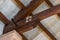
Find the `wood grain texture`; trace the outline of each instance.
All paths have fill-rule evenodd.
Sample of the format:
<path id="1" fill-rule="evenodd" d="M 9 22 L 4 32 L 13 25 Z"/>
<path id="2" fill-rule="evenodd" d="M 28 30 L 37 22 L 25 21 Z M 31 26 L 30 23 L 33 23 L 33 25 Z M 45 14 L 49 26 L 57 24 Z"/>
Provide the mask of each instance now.
<path id="1" fill-rule="evenodd" d="M 45 0 L 48 5 L 48 6 L 53 7 L 54 5 L 49 1 L 51 0 Z"/>
<path id="2" fill-rule="evenodd" d="M 19 26 L 23 25 L 23 22 L 25 24 L 26 23 L 26 19 L 23 19 L 23 20 L 17 23 L 17 25 L 20 24 Z M 47 6 L 53 7 L 52 3 L 48 0 L 43 0 L 47 2 L 46 3 L 49 5 Z M 18 3 L 17 4 L 22 7 L 23 6 L 25 9 L 25 5 L 24 7 L 23 4 L 18 0 L 14 0 Z M 21 4 L 22 5 L 20 5 L 20 4 Z M 22 9 L 23 9 L 24 8 L 22 8 Z M 31 12 L 31 14 L 32 14 L 32 13 Z"/>
<path id="3" fill-rule="evenodd" d="M 9 21 L 0 11 L 0 19 L 4 24 L 8 25 L 10 23 L 10 19 Z"/>
<path id="4" fill-rule="evenodd" d="M 19 5 L 17 6 L 21 7 L 23 10 L 25 7 L 21 1 L 19 0 L 15 0 L 15 2 Z"/>
<path id="5" fill-rule="evenodd" d="M 51 16 L 56 14 L 60 13 L 60 8 L 59 10 L 60 6 L 60 5 L 56 5 L 58 6 L 55 6 L 51 8 L 46 10 L 39 13 L 38 13 L 32 17 L 32 21 L 34 20 L 38 20 L 36 19 L 40 18 L 40 20 L 42 20 Z M 27 23 L 22 22 L 25 20 L 22 20 L 17 23 L 19 25 L 17 26 L 21 26 Z M 22 24 L 22 25 L 19 24 L 23 23 Z"/>
<path id="6" fill-rule="evenodd" d="M 19 6 L 23 7 L 22 6 L 24 7 L 22 9 L 26 7 L 24 6 L 23 5 L 23 4 L 18 0 L 15 0 Z M 49 5 L 47 6 L 53 7 L 52 3 L 48 0 L 43 0 L 47 2 L 46 3 Z M 23 25 L 23 22 L 25 24 L 26 23 L 26 19 L 22 19 L 24 20 L 19 22 L 22 22 L 19 24 Z M 31 14 L 32 14 L 32 13 L 31 12 Z M 18 23 L 17 24 L 18 26 Z M 20 5 L 20 4 L 21 4 L 21 5 Z"/>
<path id="7" fill-rule="evenodd" d="M 60 6 L 60 5 L 59 5 L 52 7 L 46 10 L 39 13 L 34 16 L 36 18 L 38 18 L 39 16 L 40 20 L 42 20 L 51 16 L 56 14 L 60 14 L 60 8 L 59 10 Z"/>
<path id="8" fill-rule="evenodd" d="M 22 10 L 13 18 L 15 22 L 16 22 L 26 17 L 26 16 L 31 14 L 33 12 L 31 11 L 35 11 L 33 10 L 38 7 L 43 1 L 44 0 L 35 0 L 31 2 L 27 7 Z"/>

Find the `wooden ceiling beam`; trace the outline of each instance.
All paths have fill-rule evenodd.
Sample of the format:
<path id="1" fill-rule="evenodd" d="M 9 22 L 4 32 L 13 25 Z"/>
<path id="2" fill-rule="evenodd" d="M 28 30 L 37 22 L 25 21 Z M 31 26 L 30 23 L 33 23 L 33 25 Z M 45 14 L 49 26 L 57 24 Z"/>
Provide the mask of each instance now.
<path id="1" fill-rule="evenodd" d="M 17 6 L 21 7 L 23 10 L 25 7 L 21 1 L 19 0 L 15 0 L 15 2 L 19 5 Z"/>
<path id="2" fill-rule="evenodd" d="M 10 22 L 0 11 L 0 20 L 6 25 L 8 25 Z"/>
<path id="3" fill-rule="evenodd" d="M 25 18 L 33 12 L 43 1 L 44 0 L 35 0 L 33 1 L 25 8 L 19 12 L 18 13 L 13 19 L 15 22 L 19 22 L 17 21 L 21 20 Z"/>
<path id="4" fill-rule="evenodd" d="M 60 5 L 58 5 L 41 12 L 42 12 L 38 13 L 32 17 L 32 20 L 38 19 L 37 18 L 40 18 L 40 20 L 42 20 L 45 19 L 51 16 L 56 14 L 59 14 L 60 13 L 60 9 L 59 8 L 60 8 Z M 25 20 L 21 20 L 21 21 L 17 22 L 17 24 L 18 26 L 21 26 L 27 23 L 26 22 L 24 23 L 23 21 Z M 21 23 L 22 23 L 22 24 Z M 20 24 L 21 24 L 21 25 Z"/>
<path id="5" fill-rule="evenodd" d="M 45 0 L 45 1 L 48 5 L 49 7 L 53 7 L 54 5 L 49 1 L 51 0 Z"/>

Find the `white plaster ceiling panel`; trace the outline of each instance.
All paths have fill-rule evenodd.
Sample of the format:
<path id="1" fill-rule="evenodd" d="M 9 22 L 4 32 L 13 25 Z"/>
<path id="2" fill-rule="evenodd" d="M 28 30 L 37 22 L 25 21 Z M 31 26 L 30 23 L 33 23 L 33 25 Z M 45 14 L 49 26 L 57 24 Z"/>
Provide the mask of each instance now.
<path id="1" fill-rule="evenodd" d="M 53 16 L 47 18 L 41 21 L 41 22 L 52 34 L 58 39 L 57 37 L 59 36 L 56 36 L 59 31 L 60 33 L 60 19 L 57 15 L 53 15 Z"/>
<path id="2" fill-rule="evenodd" d="M 2 3 L 6 0 L 0 0 L 0 6 L 4 4 Z"/>
<path id="3" fill-rule="evenodd" d="M 20 0 L 25 6 L 29 5 L 29 3 L 33 0 Z"/>
<path id="4" fill-rule="evenodd" d="M 0 9 L 3 14 L 9 19 L 11 20 L 11 18 L 13 18 L 17 13 L 20 9 L 10 0 L 5 0 L 5 1 L 1 8 Z"/>
<path id="5" fill-rule="evenodd" d="M 54 6 L 60 4 L 60 0 L 50 0 L 51 2 Z"/>
<path id="6" fill-rule="evenodd" d="M 26 36 L 24 37 L 27 37 L 28 40 L 32 40 L 34 38 L 39 34 L 40 34 L 42 30 L 37 26 L 37 27 L 31 30 L 24 33 L 22 33 Z"/>
<path id="7" fill-rule="evenodd" d="M 54 26 L 54 24 L 58 23 L 60 21 L 58 16 L 56 15 L 52 15 L 54 16 L 51 16 L 41 21 L 40 22 L 47 28 L 52 28 L 50 27 Z"/>
<path id="8" fill-rule="evenodd" d="M 36 14 L 49 8 L 49 7 L 46 2 L 44 2 L 40 5 L 32 12 L 34 16 Z"/>
<path id="9" fill-rule="evenodd" d="M 0 21 L 0 35 L 2 35 L 3 31 L 5 25 Z"/>
<path id="10" fill-rule="evenodd" d="M 58 22 L 53 26 L 49 29 L 55 33 L 60 32 L 60 21 Z"/>
<path id="11" fill-rule="evenodd" d="M 56 34 L 56 38 L 59 40 L 60 40 L 60 32 L 57 32 Z"/>
<path id="12" fill-rule="evenodd" d="M 40 33 L 40 34 L 36 36 L 33 40 L 52 40 L 43 32 Z"/>

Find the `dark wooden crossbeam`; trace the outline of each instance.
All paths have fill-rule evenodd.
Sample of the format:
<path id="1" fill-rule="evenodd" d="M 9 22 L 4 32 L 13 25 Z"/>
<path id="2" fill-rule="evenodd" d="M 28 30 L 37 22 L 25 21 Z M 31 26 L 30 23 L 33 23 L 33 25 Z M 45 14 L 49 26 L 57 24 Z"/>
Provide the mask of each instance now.
<path id="1" fill-rule="evenodd" d="M 6 23 L 6 25 L 10 23 L 10 22 L 0 11 L 0 19 L 5 25 Z M 18 4 L 18 6 L 19 4 L 21 8 L 25 8 L 25 7 L 19 0 L 15 0 Z M 49 1 L 50 0 L 46 0 L 47 4 L 52 5 Z M 23 21 L 24 22 L 27 20 Z"/>
<path id="2" fill-rule="evenodd" d="M 15 1 L 21 9 L 17 14 L 23 9 L 26 8 L 20 0 L 15 0 Z M 25 17 L 23 22 L 26 22 L 26 18 Z M 34 15 L 32 14 L 31 12 L 30 16 Z M 14 21 L 13 18 L 12 20 Z"/>
<path id="3" fill-rule="evenodd" d="M 17 3 L 22 9 L 27 8 L 19 0 L 15 0 Z M 50 5 L 52 5 L 52 3 L 50 3 L 50 1 L 48 0 L 47 1 L 45 0 L 44 1 L 46 1 L 46 2 L 51 8 L 52 6 L 50 6 Z M 24 21 L 23 21 L 25 23 L 26 22 L 26 19 L 24 19 Z M 20 11 L 18 13 L 19 14 Z M 49 2 L 49 3 L 48 3 Z M 31 14 L 32 14 L 32 13 Z M 13 21 L 14 21 L 14 20 Z"/>
<path id="4" fill-rule="evenodd" d="M 18 13 L 18 14 L 12 19 L 16 22 L 23 19 L 27 16 L 31 14 L 43 1 L 44 0 L 33 0 L 27 7 L 23 9 L 19 12 Z"/>
<path id="5" fill-rule="evenodd" d="M 34 7 L 32 5 L 35 4 L 32 0 L 31 5 L 28 5 L 28 7 L 25 7 L 19 0 L 15 0 L 18 3 L 19 6 L 21 6 L 24 9 L 18 12 L 17 15 L 14 17 L 14 20 L 16 18 L 16 20 L 24 19 L 24 16 L 26 18 L 27 15 L 32 14 L 32 12 L 34 9 L 40 5 L 37 5 L 37 4 L 41 4 L 43 1 L 46 1 L 46 2 L 50 7 L 53 7 L 53 4 L 49 0 L 43 0 L 42 1 L 40 0 L 40 2 L 36 3 L 36 5 L 34 5 Z M 36 2 L 36 1 L 39 1 L 39 0 L 34 0 Z M 27 9 L 27 8 L 29 8 Z M 29 11 L 27 12 L 27 11 Z M 19 14 L 21 14 L 19 15 Z M 27 14 L 25 15 L 25 14 Z M 32 8 L 31 7 L 32 7 Z M 34 7 L 35 7 L 35 8 Z M 26 11 L 25 11 L 26 10 Z M 14 21 L 15 21 L 15 20 Z"/>
<path id="6" fill-rule="evenodd" d="M 34 21 L 34 19 L 39 17 L 40 19 L 41 20 L 42 20 L 51 16 L 55 14 L 59 14 L 60 12 L 60 8 L 59 10 L 60 6 L 60 5 L 56 5 L 58 6 L 55 6 L 51 8 L 41 12 L 33 16 L 32 18 Z M 27 23 L 25 22 L 26 23 L 22 22 L 25 20 L 22 20 L 16 24 L 19 26 L 21 26 L 25 24 Z M 22 25 L 20 25 L 20 24 L 21 24 Z"/>
<path id="7" fill-rule="evenodd" d="M 26 7 L 18 0 L 15 0 L 19 6 L 21 6 L 22 9 Z M 53 7 L 53 4 L 48 0 L 44 0 L 48 5 L 49 7 Z M 24 19 L 18 23 L 21 25 L 19 26 L 26 24 L 26 19 Z M 32 14 L 32 13 L 31 12 L 31 14 Z M 23 24 L 23 23 L 24 23 L 25 24 Z M 18 24 L 17 23 L 17 25 L 18 25 Z"/>
<path id="8" fill-rule="evenodd" d="M 21 1 L 19 0 L 14 0 L 18 5 L 18 6 L 22 8 L 20 9 L 24 9 L 25 7 Z"/>
<path id="9" fill-rule="evenodd" d="M 47 30 L 42 24 L 38 22 L 38 24 L 43 31 L 53 40 L 58 40 L 53 36 L 55 35 L 51 35 L 53 34 Z"/>
<path id="10" fill-rule="evenodd" d="M 51 0 L 45 0 L 49 7 L 53 7 L 54 5 L 49 1 Z"/>
<path id="11" fill-rule="evenodd" d="M 23 9 L 26 7 L 18 0 L 15 0 L 19 6 Z M 44 0 L 48 5 L 49 7 L 53 7 L 53 4 L 48 0 Z M 21 26 L 23 22 L 26 23 L 26 19 L 25 19 L 21 22 Z M 19 12 L 18 13 L 19 15 Z M 31 12 L 31 14 L 32 14 L 32 13 Z"/>
<path id="12" fill-rule="evenodd" d="M 10 22 L 0 11 L 0 20 L 6 25 L 8 25 Z"/>
<path id="13" fill-rule="evenodd" d="M 23 3 L 19 0 L 15 0 L 15 2 L 19 5 L 17 6 L 21 7 L 21 9 L 18 13 L 23 9 L 26 8 L 24 4 L 23 6 Z M 32 13 L 29 15 L 34 15 Z"/>

